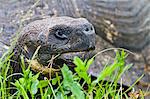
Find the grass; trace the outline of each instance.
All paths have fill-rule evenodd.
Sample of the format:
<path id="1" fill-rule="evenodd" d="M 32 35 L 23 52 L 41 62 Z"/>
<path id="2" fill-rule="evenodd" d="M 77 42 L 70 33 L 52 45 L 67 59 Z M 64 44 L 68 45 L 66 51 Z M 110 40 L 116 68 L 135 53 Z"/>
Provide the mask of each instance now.
<path id="1" fill-rule="evenodd" d="M 105 67 L 100 73 L 98 77 L 94 77 L 88 74 L 87 72 L 90 66 L 93 62 L 94 61 L 94 57 L 88 60 L 82 60 L 78 57 L 74 57 L 73 63 L 77 66 L 74 69 L 75 72 L 71 71 L 67 65 L 65 63 L 61 69 L 61 75 L 56 72 L 54 78 L 49 79 L 45 77 L 45 79 L 39 79 L 40 73 L 34 74 L 31 70 L 29 65 L 28 68 L 24 68 L 26 67 L 24 61 L 24 60 L 21 56 L 21 60 L 20 67 L 22 67 L 22 72 L 20 73 L 13 73 L 11 69 L 11 60 L 10 60 L 13 54 L 10 54 L 10 51 L 9 51 L 3 55 L 0 59 L 0 98 L 5 99 L 23 99 L 21 98 L 28 99 L 37 99 L 35 98 L 39 97 L 42 99 L 94 99 L 102 99 L 102 98 L 106 99 L 110 98 L 117 99 L 121 99 L 124 97 L 129 98 L 127 91 L 123 90 L 123 86 L 121 83 L 118 87 L 118 82 L 121 77 L 121 75 L 131 67 L 131 64 L 127 65 L 125 64 L 125 60 L 127 55 L 125 51 L 121 50 L 123 51 L 118 51 L 116 52 L 116 56 L 114 62 L 110 65 Z M 16 75 L 20 75 L 22 76 L 18 79 L 12 80 L 11 78 Z M 109 77 L 112 82 L 104 80 Z M 130 91 L 134 85 L 128 89 L 126 90 Z M 12 88 L 14 91 L 15 89 L 14 93 L 11 93 Z"/>

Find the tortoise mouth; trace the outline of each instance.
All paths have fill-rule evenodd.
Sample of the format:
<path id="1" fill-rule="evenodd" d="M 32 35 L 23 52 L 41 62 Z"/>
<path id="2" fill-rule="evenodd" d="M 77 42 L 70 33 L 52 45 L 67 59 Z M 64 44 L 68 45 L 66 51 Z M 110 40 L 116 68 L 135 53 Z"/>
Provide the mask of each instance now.
<path id="1" fill-rule="evenodd" d="M 60 71 L 60 68 L 64 65 L 62 64 L 66 64 L 71 68 L 76 66 L 73 64 L 73 60 L 75 56 L 76 56 L 82 59 L 83 60 L 92 58 L 95 54 L 94 49 L 96 48 L 90 48 L 90 49 L 82 51 L 72 51 L 64 53 L 63 53 L 59 56 L 53 60 L 52 65 L 52 67 L 48 65 L 45 66 L 41 64 L 36 60 L 32 60 L 31 63 L 31 69 L 36 72 L 41 72 L 43 74 L 49 74 L 49 71 L 52 71 L 52 73 Z"/>
<path id="2" fill-rule="evenodd" d="M 59 59 L 62 59 L 67 61 L 67 60 L 71 61 L 70 60 L 72 61 L 75 56 L 80 57 L 82 59 L 87 59 L 92 57 L 94 53 L 95 47 L 87 49 L 86 50 L 76 51 L 65 52 L 63 53 L 59 56 Z"/>
<path id="3" fill-rule="evenodd" d="M 94 49 L 96 48 L 89 48 L 91 49 L 80 51 L 74 51 L 63 53 L 57 58 L 55 59 L 54 64 L 57 65 L 61 66 L 65 63 L 66 64 L 69 66 L 74 66 L 73 61 L 74 57 L 78 57 L 83 60 L 92 58 L 95 54 L 95 53 Z"/>
<path id="4" fill-rule="evenodd" d="M 89 50 L 91 51 L 86 51 L 74 52 L 70 52 L 61 54 L 58 59 L 62 59 L 68 61 L 72 61 L 74 58 L 76 56 L 84 60 L 84 59 L 88 59 L 93 57 L 94 53 L 94 50 Z"/>

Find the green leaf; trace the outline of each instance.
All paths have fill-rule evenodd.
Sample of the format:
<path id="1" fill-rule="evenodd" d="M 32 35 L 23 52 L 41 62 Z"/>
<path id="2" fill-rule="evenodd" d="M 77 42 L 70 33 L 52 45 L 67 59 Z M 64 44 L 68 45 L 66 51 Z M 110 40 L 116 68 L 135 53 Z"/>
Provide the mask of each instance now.
<path id="1" fill-rule="evenodd" d="M 67 66 L 67 65 L 64 64 L 64 65 L 61 70 L 62 71 L 63 79 L 64 77 L 63 82 L 63 84 L 65 88 L 68 87 L 71 91 L 73 95 L 76 95 L 74 96 L 78 99 L 84 99 L 85 97 L 83 91 L 80 89 L 82 89 L 79 83 L 75 81 L 74 81 L 72 73 Z"/>
<path id="2" fill-rule="evenodd" d="M 88 70 L 90 66 L 94 61 L 94 57 L 90 59 L 87 61 L 86 68 L 86 72 Z"/>
<path id="3" fill-rule="evenodd" d="M 15 83 L 15 87 L 16 85 L 18 92 L 19 90 L 24 98 L 25 99 L 29 99 L 29 98 L 24 88 L 19 82 L 18 79 Z"/>
<path id="4" fill-rule="evenodd" d="M 32 76 L 32 80 L 37 80 L 39 76 L 40 73 L 35 74 L 37 75 Z"/>
<path id="5" fill-rule="evenodd" d="M 123 72 L 123 69 L 125 65 L 125 54 L 126 54 L 123 50 L 120 55 L 119 51 L 116 52 L 116 57 L 113 64 L 109 66 L 108 66 L 102 71 L 100 73 L 98 77 L 95 81 L 92 82 L 93 85 L 97 83 L 101 80 L 103 80 L 108 76 L 112 75 L 115 70 L 120 69 L 120 70 L 118 71 Z M 116 77 L 115 81 L 119 80 L 118 79 L 118 77 Z M 117 74 L 120 75 L 120 73 Z"/>
<path id="6" fill-rule="evenodd" d="M 52 91 L 50 87 L 48 87 L 47 92 L 47 94 L 51 95 L 52 93 Z"/>
<path id="7" fill-rule="evenodd" d="M 51 99 L 50 96 L 52 95 L 52 91 L 50 87 L 47 87 L 43 96 L 44 96 L 44 99 Z"/>
<path id="8" fill-rule="evenodd" d="M 91 77 L 90 79 L 88 72 L 86 71 L 88 70 L 90 65 L 93 63 L 94 59 L 94 58 L 89 59 L 88 61 L 86 60 L 83 62 L 79 57 L 75 57 L 74 60 L 74 64 L 78 67 L 75 67 L 75 70 L 79 77 L 84 79 L 89 85 L 91 81 Z"/>
<path id="9" fill-rule="evenodd" d="M 40 80 L 38 85 L 38 89 L 39 88 L 47 87 L 49 83 L 49 81 L 47 80 Z"/>
<path id="10" fill-rule="evenodd" d="M 21 60 L 21 67 L 24 74 L 25 70 L 26 65 L 25 67 L 24 56 L 22 55 L 20 56 Z"/>
<path id="11" fill-rule="evenodd" d="M 32 94 L 36 94 L 38 90 L 38 86 L 39 82 L 40 81 L 36 80 L 32 83 L 31 88 L 31 92 Z"/>
<path id="12" fill-rule="evenodd" d="M 57 78 L 53 78 L 52 81 L 52 85 L 56 85 L 57 81 Z"/>
<path id="13" fill-rule="evenodd" d="M 24 78 L 29 78 L 29 73 L 32 72 L 28 69 L 26 70 L 25 70 L 24 74 Z"/>
<path id="14" fill-rule="evenodd" d="M 20 78 L 19 81 L 22 85 L 25 85 L 25 79 L 24 78 Z"/>
<path id="15" fill-rule="evenodd" d="M 71 72 L 66 64 L 64 64 L 61 70 L 62 72 L 62 76 L 63 74 L 64 81 L 69 82 L 73 82 L 73 77 L 72 72 Z"/>
<path id="16" fill-rule="evenodd" d="M 30 71 L 28 77 L 31 78 L 32 78 L 33 74 L 32 75 L 32 71 Z"/>
<path id="17" fill-rule="evenodd" d="M 27 83 L 25 87 L 26 89 L 30 90 L 31 88 L 31 84 L 32 84 L 31 80 L 27 80 L 26 83 Z"/>
<path id="18" fill-rule="evenodd" d="M 76 68 L 81 70 L 85 70 L 85 62 L 83 62 L 80 58 L 76 56 L 75 58 L 74 56 L 74 61 L 73 62 L 77 67 Z"/>

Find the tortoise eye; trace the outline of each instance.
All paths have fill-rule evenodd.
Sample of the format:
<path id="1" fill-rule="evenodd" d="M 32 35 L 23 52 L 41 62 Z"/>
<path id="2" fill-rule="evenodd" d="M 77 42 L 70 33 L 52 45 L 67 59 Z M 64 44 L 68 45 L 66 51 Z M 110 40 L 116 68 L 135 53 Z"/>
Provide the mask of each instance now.
<path id="1" fill-rule="evenodd" d="M 67 39 L 67 37 L 64 32 L 64 31 L 57 30 L 55 33 L 55 37 L 59 38 L 60 39 Z"/>

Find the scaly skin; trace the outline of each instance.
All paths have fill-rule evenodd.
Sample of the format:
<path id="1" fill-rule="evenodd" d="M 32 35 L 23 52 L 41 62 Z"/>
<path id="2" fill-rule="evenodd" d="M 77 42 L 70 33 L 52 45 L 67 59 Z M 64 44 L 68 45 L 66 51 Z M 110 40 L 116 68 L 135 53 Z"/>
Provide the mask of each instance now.
<path id="1" fill-rule="evenodd" d="M 18 58 L 22 53 L 26 58 L 31 59 L 34 53 L 39 46 L 40 46 L 40 48 L 37 54 L 38 54 L 36 59 L 43 65 L 48 65 L 49 62 L 48 61 L 53 57 L 51 56 L 56 55 L 60 54 L 60 55 L 56 60 L 59 58 L 63 59 L 64 60 L 71 60 L 75 55 L 82 56 L 88 54 L 88 51 L 93 50 L 95 47 L 95 31 L 93 25 L 83 18 L 60 17 L 59 17 L 51 17 L 53 18 L 48 18 L 32 22 L 25 27 L 23 29 L 16 44 L 16 46 L 14 49 L 15 54 L 14 56 L 14 60 L 18 59 Z M 73 53 L 76 52 L 76 54 L 71 54 L 72 53 Z M 84 57 L 82 58 L 86 58 L 88 57 Z"/>

